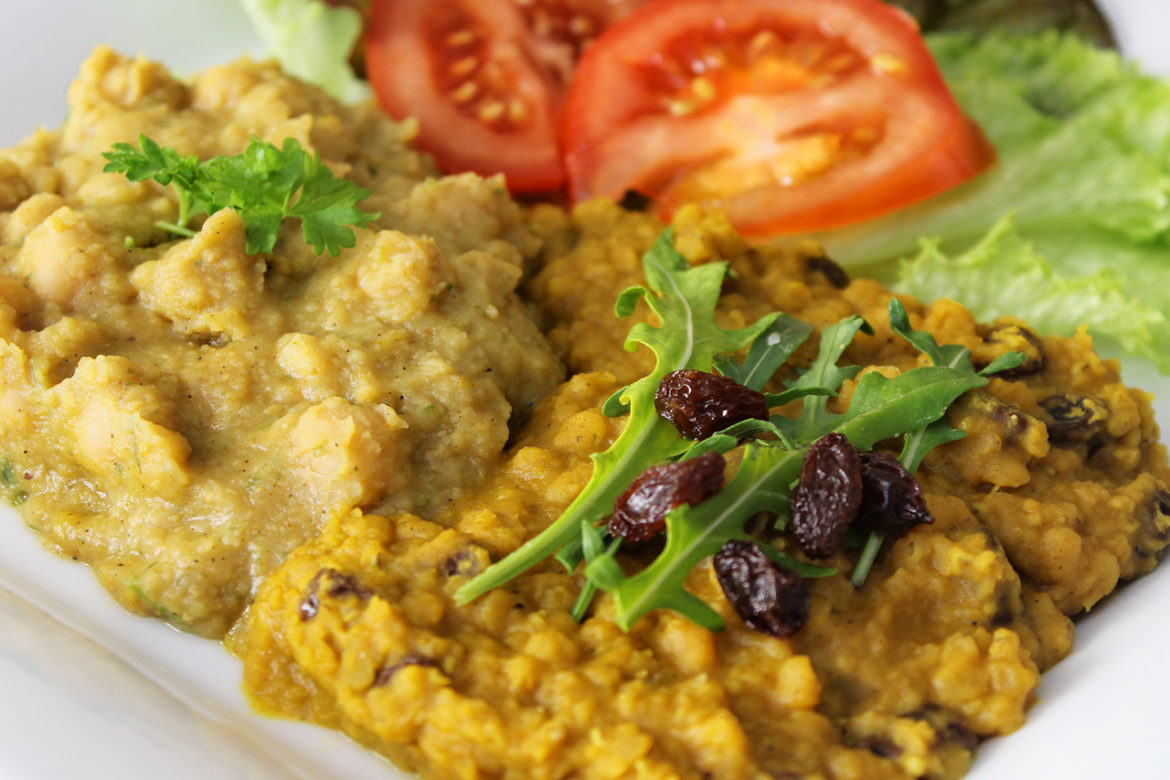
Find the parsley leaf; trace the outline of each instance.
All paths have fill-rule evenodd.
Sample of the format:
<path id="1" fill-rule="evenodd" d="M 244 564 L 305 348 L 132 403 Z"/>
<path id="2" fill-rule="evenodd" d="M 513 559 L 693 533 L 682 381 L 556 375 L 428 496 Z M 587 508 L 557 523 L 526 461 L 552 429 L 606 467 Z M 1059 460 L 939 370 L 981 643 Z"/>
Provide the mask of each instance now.
<path id="1" fill-rule="evenodd" d="M 338 255 L 342 247 L 353 247 L 356 240 L 350 225 L 365 226 L 379 214 L 360 211 L 357 204 L 371 192 L 333 174 L 316 154 L 309 154 L 296 139 L 286 138 L 280 148 L 254 136 L 240 155 L 216 157 L 201 163 L 196 156 L 184 156 L 140 133 L 140 149 L 128 143 L 116 143 L 103 156 L 107 161 L 104 172 L 124 173 L 131 181 L 153 180 L 162 185 L 172 185 L 177 192 L 179 211 L 176 223 L 161 222 L 157 225 L 180 235 L 195 235 L 187 224 L 197 213 L 213 214 L 223 208 L 233 208 L 245 222 L 247 253 L 271 252 L 284 219 L 300 219 L 304 239 L 319 255 L 327 250 L 332 257 Z"/>

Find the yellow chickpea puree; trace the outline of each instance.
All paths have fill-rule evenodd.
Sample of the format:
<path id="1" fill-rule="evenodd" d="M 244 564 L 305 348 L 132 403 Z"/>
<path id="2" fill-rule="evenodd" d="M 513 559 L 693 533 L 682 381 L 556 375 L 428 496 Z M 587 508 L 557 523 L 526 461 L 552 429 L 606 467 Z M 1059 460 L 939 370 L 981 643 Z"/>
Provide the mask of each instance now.
<path id="1" fill-rule="evenodd" d="M 854 550 L 829 559 L 839 574 L 811 580 L 810 619 L 786 640 L 746 628 L 706 563 L 692 571 L 686 585 L 725 618 L 727 630 L 713 633 L 672 612 L 655 611 L 623 632 L 604 593 L 578 623 L 570 614 L 583 580 L 552 560 L 460 607 L 457 588 L 552 523 L 591 477 L 590 457 L 617 438 L 625 419 L 601 413 L 605 399 L 652 368 L 650 352 L 621 349 L 631 322 L 613 316 L 620 291 L 643 282 L 640 259 L 665 226 L 601 200 L 574 209 L 517 206 L 497 182 L 468 175 L 444 178 L 409 147 L 412 129 L 365 107 L 343 107 L 267 65 L 237 62 L 181 83 L 159 66 L 99 49 L 87 62 L 72 92 L 70 121 L 0 154 L 0 437 L 9 497 L 52 549 L 85 562 L 123 605 L 223 642 L 244 661 L 244 689 L 261 710 L 335 727 L 425 778 L 957 778 L 967 771 L 979 741 L 1022 727 L 1041 674 L 1071 651 L 1074 616 L 1090 609 L 1121 582 L 1151 571 L 1170 538 L 1170 474 L 1146 394 L 1121 385 L 1116 363 L 1098 358 L 1087 335 L 1040 338 L 1014 319 L 980 325 L 957 303 L 904 300 L 913 327 L 968 348 L 979 365 L 1019 349 L 1027 362 L 952 404 L 946 419 L 966 437 L 930 451 L 918 473 L 934 521 L 885 544 L 864 587 L 848 582 Z M 317 256 L 287 227 L 272 253 L 247 255 L 241 218 L 224 210 L 202 221 L 194 238 L 176 240 L 153 226 L 176 208 L 163 188 L 104 173 L 101 152 L 140 133 L 200 157 L 237 153 L 253 134 L 274 143 L 293 136 L 342 176 L 374 191 L 362 208 L 381 214 L 337 257 Z M 721 216 L 686 206 L 674 216 L 675 246 L 691 263 L 730 262 L 716 318 L 732 329 L 778 309 L 821 328 L 858 313 L 875 329 L 855 337 L 843 360 L 894 377 L 926 359 L 888 326 L 889 292 L 873 281 L 847 278 L 815 245 L 755 246 L 739 237 Z M 787 379 L 816 358 L 815 335 L 780 372 Z M 858 379 L 850 379 L 829 409 L 846 410 Z"/>
<path id="2" fill-rule="evenodd" d="M 1119 386 L 1115 368 L 1094 355 L 1087 338 L 1039 340 L 1047 367 L 1021 381 L 998 380 L 955 406 L 949 417 L 968 437 L 931 453 L 920 475 L 934 519 L 889 547 L 865 587 L 855 590 L 844 576 L 812 580 L 812 616 L 790 641 L 749 631 L 739 621 L 708 568 L 694 573 L 687 584 L 727 619 L 727 631 L 713 634 L 671 613 L 654 613 L 625 634 L 613 624 L 612 603 L 603 598 L 580 626 L 568 617 L 579 583 L 553 563 L 461 608 L 452 599 L 459 585 L 551 522 L 590 476 L 587 455 L 606 446 L 621 429 L 598 410 L 610 393 L 647 370 L 647 355 L 619 349 L 629 324 L 614 317 L 607 299 L 640 280 L 639 258 L 661 228 L 646 217 L 594 202 L 571 214 L 540 208 L 530 217 L 548 252 L 526 289 L 543 313 L 549 339 L 575 376 L 543 402 L 484 486 L 433 517 L 348 515 L 332 519 L 321 538 L 301 549 L 261 588 L 242 639 L 248 688 L 266 705 L 330 722 L 427 776 L 764 777 L 957 777 L 966 771 L 978 740 L 1020 728 L 1042 672 L 1072 647 L 1072 616 L 1155 563 L 1149 549 L 1166 544 L 1169 525 L 1161 503 L 1167 471 L 1144 395 Z M 752 248 L 716 217 L 687 209 L 676 219 L 677 247 L 694 262 L 729 259 L 735 273 L 719 310 L 729 328 L 777 307 L 822 327 L 856 311 L 875 324 L 876 334 L 859 338 L 846 357 L 889 373 L 918 364 L 917 352 L 883 327 L 889 293 L 863 279 L 839 289 L 818 268 L 823 261 L 812 245 L 790 250 Z M 1094 455 L 1050 445 L 1039 400 L 1058 391 L 1106 398 L 1120 420 Z M 925 307 L 910 301 L 912 320 L 945 343 L 963 343 L 987 361 L 1006 348 L 999 337 L 952 302 Z M 300 613 L 310 581 L 324 568 L 358 578 L 368 594 L 321 598 L 317 617 L 304 621 Z M 1044 538 L 1073 525 L 1076 551 L 1047 546 Z M 1049 512 L 1065 513 L 1073 521 L 1046 527 Z M 293 682 L 316 667 L 311 684 Z M 1116 462 L 1142 464 L 1119 473 Z M 810 344 L 795 359 L 811 360 Z"/>

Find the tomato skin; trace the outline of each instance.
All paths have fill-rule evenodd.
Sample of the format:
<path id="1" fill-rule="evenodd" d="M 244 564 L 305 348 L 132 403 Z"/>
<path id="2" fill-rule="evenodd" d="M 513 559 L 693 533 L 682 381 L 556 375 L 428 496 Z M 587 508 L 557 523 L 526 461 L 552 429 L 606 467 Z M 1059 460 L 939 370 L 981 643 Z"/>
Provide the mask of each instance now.
<path id="1" fill-rule="evenodd" d="M 372 0 L 365 37 L 367 76 L 384 111 L 398 119 L 414 116 L 420 125 L 416 146 L 433 155 L 441 168 L 448 172 L 472 171 L 485 176 L 503 172 L 512 192 L 547 192 L 559 189 L 566 179 L 558 138 L 564 97 L 578 54 L 596 34 L 629 13 L 645 0 L 534 0 L 523 4 L 510 0 Z"/>
<path id="2" fill-rule="evenodd" d="M 561 100 L 535 72 L 524 68 L 523 62 L 512 62 L 512 87 L 527 94 L 531 110 L 530 123 L 522 132 L 504 134 L 494 131 L 459 108 L 435 77 L 443 63 L 435 61 L 437 53 L 428 44 L 426 33 L 428 14 L 435 13 L 437 4 L 418 0 L 377 0 L 372 7 L 366 34 L 367 71 L 375 93 L 384 110 L 394 118 L 416 117 L 420 128 L 417 146 L 434 156 L 440 167 L 447 171 L 473 171 L 486 177 L 503 171 L 512 190 L 519 192 L 554 190 L 564 183 L 564 171 L 555 135 Z M 500 35 L 518 34 L 514 24 L 508 25 L 513 10 L 507 0 L 452 1 L 448 3 L 470 19 L 499 30 Z"/>
<path id="3" fill-rule="evenodd" d="M 571 199 L 575 202 L 598 196 L 617 198 L 631 188 L 653 197 L 664 217 L 687 201 L 723 209 L 742 232 L 758 235 L 811 232 L 867 219 L 914 203 L 959 184 L 986 168 L 995 157 L 991 147 L 957 106 L 910 16 L 877 0 L 653 0 L 599 37 L 583 56 L 565 106 L 562 136 Z M 757 59 L 741 51 L 768 40 Z"/>

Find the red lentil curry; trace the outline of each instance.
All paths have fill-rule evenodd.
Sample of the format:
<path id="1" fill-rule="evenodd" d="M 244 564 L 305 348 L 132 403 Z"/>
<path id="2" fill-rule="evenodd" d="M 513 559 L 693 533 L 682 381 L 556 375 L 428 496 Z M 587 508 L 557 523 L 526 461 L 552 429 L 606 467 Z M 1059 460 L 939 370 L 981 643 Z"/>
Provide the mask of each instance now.
<path id="1" fill-rule="evenodd" d="M 246 691 L 263 710 L 316 721 L 344 732 L 425 777 L 957 778 L 967 770 L 979 740 L 1020 728 L 1042 672 L 1070 652 L 1073 622 L 1120 583 L 1151 571 L 1170 538 L 1170 474 L 1146 394 L 1120 384 L 1117 365 L 1094 354 L 1089 337 L 1037 338 L 1014 320 L 980 325 L 957 303 L 904 301 L 912 326 L 969 349 L 978 363 L 1022 347 L 1026 365 L 962 396 L 946 416 L 966 437 L 930 451 L 918 473 L 933 521 L 884 546 L 864 588 L 847 581 L 854 549 L 834 554 L 837 575 L 812 580 L 808 623 L 786 640 L 745 628 L 706 564 L 692 571 L 686 586 L 723 616 L 728 628 L 716 634 L 662 609 L 621 630 L 608 595 L 597 598 L 581 623 L 569 616 L 582 581 L 551 561 L 462 606 L 454 591 L 553 521 L 591 476 L 591 455 L 612 443 L 624 420 L 601 413 L 604 400 L 651 369 L 651 354 L 621 349 L 629 324 L 612 315 L 620 291 L 642 282 L 640 259 L 664 226 L 605 202 L 521 210 L 493 179 L 441 177 L 409 147 L 411 125 L 390 123 L 370 106 L 344 107 L 266 66 L 239 62 L 182 84 L 159 66 L 99 49 L 84 65 L 64 128 L 40 132 L 0 156 L 0 441 L 14 503 L 52 549 L 87 563 L 122 605 L 224 643 L 244 660 Z M 287 227 L 271 253 L 247 255 L 243 221 L 229 210 L 205 219 L 192 239 L 175 240 L 154 224 L 174 216 L 175 202 L 161 187 L 102 172 L 101 152 L 140 133 L 200 157 L 237 153 L 252 134 L 277 144 L 292 137 L 372 194 L 361 206 L 379 214 L 337 258 L 318 257 Z M 720 216 L 683 208 L 675 218 L 675 246 L 692 264 L 731 263 L 716 317 L 732 328 L 779 309 L 820 328 L 857 313 L 874 327 L 849 345 L 846 360 L 891 377 L 921 365 L 922 356 L 888 327 L 889 292 L 874 282 L 848 279 L 812 246 L 756 247 L 742 240 Z M 814 359 L 815 337 L 790 359 L 789 374 Z M 829 408 L 844 411 L 858 380 L 849 379 Z"/>

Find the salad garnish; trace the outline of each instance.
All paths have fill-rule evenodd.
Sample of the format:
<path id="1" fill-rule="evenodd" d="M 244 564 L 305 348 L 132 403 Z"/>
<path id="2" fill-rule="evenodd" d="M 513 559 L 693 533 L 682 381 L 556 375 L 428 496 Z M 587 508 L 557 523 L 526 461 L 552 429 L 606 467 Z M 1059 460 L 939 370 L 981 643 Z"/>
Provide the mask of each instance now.
<path id="1" fill-rule="evenodd" d="M 744 419 L 700 439 L 689 439 L 656 410 L 655 397 L 664 378 L 678 371 L 716 372 L 761 392 L 792 353 L 814 333 L 810 325 L 776 312 L 745 328 L 731 331 L 718 327 L 713 316 L 728 264 L 714 263 L 692 267 L 674 248 L 669 229 L 642 258 L 648 285 L 629 288 L 617 299 L 616 314 L 627 318 L 643 299 L 660 319 L 659 327 L 639 322 L 631 330 L 625 347 L 649 346 L 658 358 L 653 372 L 623 389 L 604 406 L 610 414 L 629 414 L 625 428 L 608 450 L 594 455 L 594 476 L 565 512 L 544 531 L 458 589 L 455 599 L 463 604 L 507 582 L 552 555 L 570 570 L 581 569 L 586 582 L 573 613 L 580 619 L 597 589 L 613 594 L 617 623 L 626 630 L 652 609 L 668 608 L 711 630 L 722 629 L 723 619 L 713 608 L 685 589 L 689 571 L 733 540 L 751 541 L 773 562 L 806 576 L 829 576 L 834 570 L 799 559 L 766 538 L 748 533 L 748 521 L 763 512 L 775 517 L 767 532 L 777 536 L 788 523 L 790 494 L 810 446 L 830 433 L 840 434 L 861 451 L 898 437 L 904 441 L 900 461 L 912 472 L 931 448 L 962 436 L 942 419 L 950 404 L 966 391 L 987 384 L 989 374 L 1019 365 L 1025 357 L 1013 351 L 977 373 L 966 347 L 938 344 L 930 334 L 911 329 L 903 304 L 893 298 L 889 311 L 892 329 L 929 357 L 933 365 L 920 366 L 892 377 L 839 362 L 857 331 L 870 328 L 861 317 L 850 317 L 822 331 L 818 356 L 810 367 L 784 382 L 782 391 L 765 395 L 771 408 L 797 401 L 802 407 L 799 415 Z M 665 515 L 666 545 L 650 564 L 629 575 L 617 559 L 622 539 L 611 534 L 607 520 L 620 496 L 648 468 L 739 448 L 739 463 L 721 491 L 692 503 L 678 501 Z M 873 534 L 853 576 L 855 584 L 862 585 L 883 538 Z M 831 411 L 827 401 L 856 378 L 849 406 L 842 412 Z M 747 350 L 742 364 L 731 355 Z"/>

